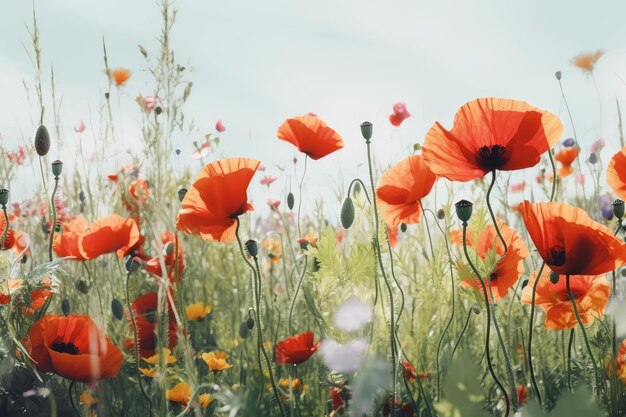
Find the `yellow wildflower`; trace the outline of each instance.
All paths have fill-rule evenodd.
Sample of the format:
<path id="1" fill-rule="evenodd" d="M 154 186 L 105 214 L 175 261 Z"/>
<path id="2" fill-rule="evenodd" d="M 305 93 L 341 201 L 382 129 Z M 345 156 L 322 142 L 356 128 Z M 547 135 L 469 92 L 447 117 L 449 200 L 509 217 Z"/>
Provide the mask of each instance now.
<path id="1" fill-rule="evenodd" d="M 198 396 L 198 401 L 201 408 L 206 408 L 213 402 L 214 398 L 209 394 L 202 394 Z"/>
<path id="2" fill-rule="evenodd" d="M 187 317 L 191 320 L 200 320 L 204 319 L 206 315 L 212 313 L 212 306 L 210 305 L 204 306 L 204 302 L 198 302 L 188 306 L 185 311 Z"/>
<path id="3" fill-rule="evenodd" d="M 192 395 L 191 387 L 187 382 L 181 381 L 172 388 L 166 391 L 166 398 L 173 402 L 185 403 L 184 404 L 188 403 Z"/>
<path id="4" fill-rule="evenodd" d="M 171 355 L 171 350 L 167 348 L 163 348 L 162 353 L 165 358 L 165 363 L 169 364 L 173 363 L 177 361 L 175 357 Z M 142 360 L 149 364 L 154 364 L 158 363 L 160 358 L 158 354 L 156 354 L 148 358 L 142 358 Z"/>
<path id="5" fill-rule="evenodd" d="M 211 371 L 216 372 L 221 371 L 225 369 L 231 368 L 234 366 L 232 364 L 228 364 L 227 359 L 227 355 L 225 352 L 213 351 L 206 353 L 202 354 L 201 357 L 206 363 Z"/>

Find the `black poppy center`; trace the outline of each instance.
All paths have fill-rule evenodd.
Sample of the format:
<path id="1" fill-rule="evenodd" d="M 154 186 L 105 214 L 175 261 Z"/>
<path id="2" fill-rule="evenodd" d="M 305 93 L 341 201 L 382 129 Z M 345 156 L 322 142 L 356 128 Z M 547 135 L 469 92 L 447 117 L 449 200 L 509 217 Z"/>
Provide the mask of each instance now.
<path id="1" fill-rule="evenodd" d="M 153 309 L 147 309 L 145 313 L 144 312 L 144 316 L 149 323 L 155 323 L 156 321 L 156 311 Z"/>
<path id="2" fill-rule="evenodd" d="M 492 171 L 500 168 L 507 162 L 506 157 L 506 149 L 504 146 L 496 144 L 496 145 L 487 146 L 483 146 L 478 149 L 478 161 L 480 166 L 484 169 L 488 171 Z"/>
<path id="3" fill-rule="evenodd" d="M 498 276 L 495 272 L 491 272 L 493 273 L 489 274 L 489 281 L 492 283 L 496 282 L 498 278 Z"/>
<path id="4" fill-rule="evenodd" d="M 77 347 L 71 342 L 67 343 L 61 342 L 56 342 L 52 344 L 51 349 L 57 352 L 61 353 L 65 353 L 73 355 L 77 355 L 80 353 L 78 347 Z"/>
<path id="5" fill-rule="evenodd" d="M 565 249 L 560 246 L 556 246 L 548 250 L 548 255 L 547 264 L 554 266 L 562 266 L 566 263 L 566 258 Z"/>

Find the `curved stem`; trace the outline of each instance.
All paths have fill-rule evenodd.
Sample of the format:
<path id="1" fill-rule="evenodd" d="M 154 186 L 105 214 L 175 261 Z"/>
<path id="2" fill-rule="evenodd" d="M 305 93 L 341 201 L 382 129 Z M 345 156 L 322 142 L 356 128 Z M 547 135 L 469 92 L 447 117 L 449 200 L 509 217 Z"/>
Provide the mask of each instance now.
<path id="1" fill-rule="evenodd" d="M 492 180 L 488 189 L 486 197 L 486 201 L 489 212 L 494 226 L 498 236 L 504 248 L 505 254 L 508 250 L 507 245 L 501 233 L 496 220 L 490 201 L 490 195 L 495 184 L 496 180 L 496 171 L 494 170 L 490 172 L 492 172 Z"/>
<path id="2" fill-rule="evenodd" d="M 365 185 L 362 180 L 358 179 L 360 178 L 354 178 L 349 185 L 347 196 L 349 197 L 351 195 L 351 191 L 352 187 L 355 182 L 358 182 L 361 186 L 369 203 L 372 204 L 372 203 L 367 192 L 366 186 Z"/>
<path id="3" fill-rule="evenodd" d="M 498 339 L 499 344 L 505 359 L 505 365 L 510 380 L 511 386 L 511 392 L 513 404 L 516 406 L 518 405 L 517 393 L 514 374 L 512 369 L 510 357 L 500 331 L 499 324 L 497 321 L 496 308 L 496 304 L 494 301 L 491 310 L 494 326 Z M 489 288 L 491 297 L 491 300 L 494 300 L 493 295 L 491 284 L 489 284 Z"/>
<path id="4" fill-rule="evenodd" d="M 586 330 L 582 321 L 579 314 L 577 305 L 576 300 L 571 290 L 570 285 L 570 277 L 569 273 L 566 277 L 566 285 L 569 297 L 572 303 L 574 312 L 579 326 L 582 332 L 586 347 L 589 355 L 592 362 L 594 373 L 595 380 L 596 384 L 596 392 L 600 390 L 600 382 L 595 358 L 593 355 L 586 331 Z"/>
<path id="5" fill-rule="evenodd" d="M 556 188 L 558 181 L 556 166 L 552 152 L 553 152 L 552 149 L 549 149 L 548 152 L 552 170 L 553 176 L 552 187 L 551 189 L 550 202 L 553 202 L 556 194 Z"/>
<path id="6" fill-rule="evenodd" d="M 152 402 L 145 390 L 143 386 L 141 374 L 139 370 L 140 356 L 139 350 L 138 331 L 130 299 L 129 283 L 131 275 L 129 271 L 127 274 L 125 290 L 126 294 L 126 301 L 132 326 L 133 332 L 133 336 L 135 356 L 135 361 L 137 377 L 140 389 L 144 397 L 147 401 L 149 405 L 150 413 L 149 415 L 152 415 Z"/>
<path id="7" fill-rule="evenodd" d="M 269 375 L 270 382 L 282 417 L 285 417 L 285 413 L 283 409 L 279 394 L 274 378 L 269 358 L 263 346 L 263 341 L 261 317 L 260 313 L 261 293 L 261 277 L 257 257 L 254 257 L 255 266 L 247 259 L 243 247 L 239 233 L 240 221 L 238 217 L 236 220 L 236 230 L 235 235 L 237 240 L 241 255 L 250 268 L 254 276 L 254 295 L 256 319 L 257 337 L 257 357 L 259 364 L 261 376 L 265 373 L 261 362 L 260 355 L 262 354 L 266 362 Z"/>
<path id="8" fill-rule="evenodd" d="M 568 381 L 568 387 L 571 393 L 572 391 L 573 393 L 573 388 L 571 378 L 571 367 L 572 357 L 571 359 L 574 338 L 575 328 L 571 328 L 569 334 L 570 332 L 569 337 L 567 355 L 567 359 Z"/>
<path id="9" fill-rule="evenodd" d="M 529 329 L 528 350 L 527 356 L 531 379 L 532 384 L 538 401 L 541 406 L 542 400 L 538 385 L 535 376 L 532 357 L 532 345 L 533 335 L 534 321 L 535 307 L 536 293 L 539 281 L 543 270 L 545 266 L 545 262 L 543 262 L 537 274 L 532 290 L 531 306 L 530 319 Z"/>
<path id="10" fill-rule="evenodd" d="M 463 328 L 454 346 L 452 351 L 450 360 L 452 360 L 457 349 L 460 344 L 465 332 L 468 327 L 471 320 L 472 314 L 476 314 L 476 309 L 475 311 L 473 306 L 469 311 Z"/>
<path id="11" fill-rule="evenodd" d="M 5 225 L 0 241 L 1 248 L 4 249 L 5 247 L 5 241 L 8 234 L 9 228 L 9 220 L 6 205 L 2 205 L 2 209 L 5 221 Z M 11 292 L 7 292 L 8 295 Z M 7 281 L 7 286 L 8 284 L 8 279 Z"/>
<path id="12" fill-rule="evenodd" d="M 495 373 L 491 359 L 490 350 L 490 339 L 491 313 L 490 304 L 485 283 L 480 274 L 472 262 L 467 250 L 466 234 L 467 232 L 467 222 L 463 221 L 463 247 L 465 256 L 468 263 L 476 276 L 480 282 L 483 292 L 487 316 L 487 325 L 485 341 L 485 354 L 489 371 L 492 377 L 500 389 L 504 397 L 506 410 L 505 413 L 505 417 L 508 417 L 510 413 L 510 400 L 506 390 Z"/>
<path id="13" fill-rule="evenodd" d="M 76 414 L 76 415 L 80 417 L 81 415 L 77 408 L 76 407 L 73 397 L 72 393 L 74 385 L 76 381 L 74 380 L 72 380 L 69 385 L 68 390 L 68 396 L 73 410 Z"/>
<path id="14" fill-rule="evenodd" d="M 376 191 L 374 183 L 372 162 L 371 157 L 371 145 L 369 140 L 366 141 L 368 166 L 373 203 L 375 227 L 374 244 L 380 270 L 388 292 L 390 303 L 390 342 L 392 373 L 392 384 L 391 407 L 390 415 L 394 415 L 395 411 L 395 401 L 397 374 L 397 363 L 395 339 L 396 326 L 395 317 L 395 309 L 393 291 L 385 270 L 382 258 L 379 240 L 379 231 L 380 223 L 377 208 L 376 197 L 375 199 Z"/>
<path id="15" fill-rule="evenodd" d="M 302 174 L 302 176 L 299 182 L 298 181 L 299 191 L 299 198 L 297 216 L 297 225 L 298 233 L 299 237 L 302 237 L 300 222 L 301 207 L 302 199 L 302 187 L 304 179 L 306 174 L 307 168 L 308 155 L 305 155 L 304 164 L 304 170 Z"/>
<path id="16" fill-rule="evenodd" d="M 293 334 L 292 321 L 292 316 L 293 312 L 296 302 L 297 296 L 305 275 L 307 268 L 308 260 L 308 256 L 305 255 L 305 261 L 303 269 L 300 276 L 291 301 L 288 319 L 288 326 L 289 334 Z"/>
<path id="17" fill-rule="evenodd" d="M 55 195 L 58 188 L 59 177 L 55 176 L 54 181 L 55 179 L 55 184 L 53 190 L 51 198 L 51 208 L 53 219 L 51 226 L 49 242 L 49 261 L 52 262 L 53 258 L 52 252 L 53 244 L 53 240 L 56 227 L 57 219 L 56 207 L 54 203 Z"/>

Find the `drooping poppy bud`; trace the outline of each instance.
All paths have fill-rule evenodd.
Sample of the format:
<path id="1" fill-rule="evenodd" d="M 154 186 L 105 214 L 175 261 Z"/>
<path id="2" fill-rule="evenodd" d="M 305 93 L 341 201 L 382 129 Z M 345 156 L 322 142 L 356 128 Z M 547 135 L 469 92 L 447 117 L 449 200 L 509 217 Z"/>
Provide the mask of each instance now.
<path id="1" fill-rule="evenodd" d="M 125 264 L 126 270 L 130 273 L 136 272 L 138 270 L 142 263 L 141 259 L 138 257 L 134 256 L 130 255 L 132 256 L 128 256 L 128 257 Z"/>
<path id="2" fill-rule="evenodd" d="M 554 284 L 558 283 L 559 279 L 559 274 L 554 271 L 550 271 L 550 273 L 549 277 L 552 284 Z"/>
<path id="3" fill-rule="evenodd" d="M 68 299 L 66 298 L 67 299 L 63 299 L 61 306 L 62 312 L 63 312 L 64 316 L 68 316 L 70 313 L 70 303 Z"/>
<path id="4" fill-rule="evenodd" d="M 48 154 L 50 147 L 50 137 L 47 129 L 44 125 L 40 125 L 36 132 L 35 137 L 35 149 L 38 155 L 42 157 Z"/>
<path id="5" fill-rule="evenodd" d="M 287 198 L 287 205 L 289 209 L 289 210 L 293 210 L 293 209 L 295 202 L 295 198 L 292 192 L 289 192 Z"/>
<path id="6" fill-rule="evenodd" d="M 355 216 L 355 210 L 352 198 L 348 196 L 344 201 L 342 205 L 340 216 L 341 222 L 344 229 L 349 229 L 353 223 Z"/>
<path id="7" fill-rule="evenodd" d="M 111 303 L 111 310 L 113 315 L 116 319 L 121 321 L 124 317 L 124 308 L 120 300 L 114 297 Z"/>
<path id="8" fill-rule="evenodd" d="M 184 198 L 188 190 L 185 188 L 180 188 L 178 191 L 178 193 L 179 201 L 183 202 L 182 201 Z"/>

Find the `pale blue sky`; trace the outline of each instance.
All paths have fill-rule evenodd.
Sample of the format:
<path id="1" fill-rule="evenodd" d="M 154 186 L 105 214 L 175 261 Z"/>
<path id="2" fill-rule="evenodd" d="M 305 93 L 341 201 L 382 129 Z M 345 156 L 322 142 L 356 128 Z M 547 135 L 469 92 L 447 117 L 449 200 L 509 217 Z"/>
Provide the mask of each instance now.
<path id="1" fill-rule="evenodd" d="M 178 18 L 172 36 L 178 60 L 192 69 L 193 92 L 184 112 L 204 131 L 210 131 L 220 116 L 226 126 L 219 155 L 256 157 L 268 166 L 268 173 L 280 174 L 274 164 L 284 165 L 295 153 L 290 145 L 276 140 L 275 130 L 285 118 L 314 111 L 345 138 L 346 148 L 323 160 L 310 162 L 309 183 L 320 186 L 318 195 L 335 191 L 340 171 L 345 178 L 366 174 L 362 163 L 365 151 L 358 126 L 364 119 L 375 123 L 375 151 L 380 165 L 384 167 L 405 157 L 411 144 L 423 141 L 424 134 L 436 119 L 449 126 L 459 105 L 483 95 L 513 98 L 559 113 L 561 96 L 553 72 L 560 70 L 583 148 L 602 135 L 610 145 L 602 156 L 606 161 L 617 147 L 616 96 L 626 108 L 626 77 L 626 28 L 623 23 L 626 7 L 623 1 L 584 2 L 570 1 L 380 1 L 246 1 L 228 2 L 177 0 Z M 122 94 L 124 142 L 136 144 L 139 113 L 133 99 L 140 93 L 151 94 L 138 44 L 155 51 L 160 21 L 158 4 L 150 0 L 115 0 L 101 1 L 58 0 L 35 2 L 40 26 L 46 82 L 54 64 L 66 133 L 66 150 L 52 149 L 53 156 L 66 160 L 76 138 L 70 127 L 97 107 L 106 88 L 100 40 L 105 36 L 111 67 L 128 67 L 134 74 Z M 0 6 L 0 133 L 9 144 L 18 142 L 35 130 L 22 82 L 32 83 L 33 69 L 23 48 L 29 44 L 25 23 L 31 25 L 32 3 L 22 0 L 2 0 Z M 570 64 L 570 59 L 580 52 L 604 49 L 606 53 L 597 66 L 596 77 L 603 104 L 603 125 L 599 123 L 598 97 L 592 80 Z M 394 129 L 386 119 L 396 101 L 405 101 L 413 117 Z M 181 163 L 194 163 L 188 157 L 194 137 L 176 137 L 176 144 L 182 148 Z M 571 127 L 561 108 L 566 135 L 571 136 Z M 259 194 L 257 205 L 265 204 L 266 194 Z M 272 197 L 285 183 L 277 182 Z M 89 140 L 90 125 L 83 140 Z"/>

